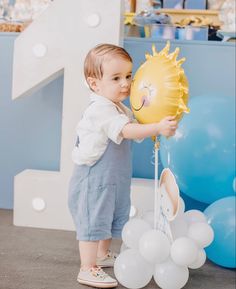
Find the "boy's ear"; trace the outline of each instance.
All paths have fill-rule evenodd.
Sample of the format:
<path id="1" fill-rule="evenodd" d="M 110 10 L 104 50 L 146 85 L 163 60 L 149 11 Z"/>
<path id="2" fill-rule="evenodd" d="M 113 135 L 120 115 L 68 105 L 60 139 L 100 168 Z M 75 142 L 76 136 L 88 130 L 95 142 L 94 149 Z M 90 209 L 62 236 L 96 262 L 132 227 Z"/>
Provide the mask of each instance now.
<path id="1" fill-rule="evenodd" d="M 97 83 L 97 79 L 93 77 L 88 77 L 87 80 L 87 82 L 90 88 L 95 92 L 97 92 L 98 87 Z"/>

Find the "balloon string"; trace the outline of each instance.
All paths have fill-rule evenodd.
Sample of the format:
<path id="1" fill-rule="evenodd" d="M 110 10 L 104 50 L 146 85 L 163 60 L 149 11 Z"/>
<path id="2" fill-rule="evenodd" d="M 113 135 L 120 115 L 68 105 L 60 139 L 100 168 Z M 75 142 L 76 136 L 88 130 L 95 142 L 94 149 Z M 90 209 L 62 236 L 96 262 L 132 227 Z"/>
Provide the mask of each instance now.
<path id="1" fill-rule="evenodd" d="M 160 209 L 160 194 L 159 190 L 158 175 L 158 154 L 160 143 L 157 137 L 155 139 L 154 150 L 155 148 L 155 176 L 154 199 L 154 228 L 156 231 L 157 227 L 157 220 L 159 219 Z"/>
<path id="2" fill-rule="evenodd" d="M 151 165 L 155 166 L 155 149 L 153 149 L 150 162 Z M 158 165 L 161 165 L 162 164 L 160 160 L 158 160 Z"/>

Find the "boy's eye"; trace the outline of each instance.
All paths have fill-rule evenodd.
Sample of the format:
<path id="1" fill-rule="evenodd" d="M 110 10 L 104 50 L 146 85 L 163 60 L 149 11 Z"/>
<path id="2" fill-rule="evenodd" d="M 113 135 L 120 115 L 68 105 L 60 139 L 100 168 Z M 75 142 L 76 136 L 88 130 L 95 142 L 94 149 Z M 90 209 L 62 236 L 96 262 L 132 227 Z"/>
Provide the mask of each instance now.
<path id="1" fill-rule="evenodd" d="M 133 75 L 128 75 L 127 74 L 126 79 L 130 80 L 132 76 Z"/>
<path id="2" fill-rule="evenodd" d="M 117 77 L 114 77 L 113 80 L 115 81 L 117 81 L 121 78 Z"/>

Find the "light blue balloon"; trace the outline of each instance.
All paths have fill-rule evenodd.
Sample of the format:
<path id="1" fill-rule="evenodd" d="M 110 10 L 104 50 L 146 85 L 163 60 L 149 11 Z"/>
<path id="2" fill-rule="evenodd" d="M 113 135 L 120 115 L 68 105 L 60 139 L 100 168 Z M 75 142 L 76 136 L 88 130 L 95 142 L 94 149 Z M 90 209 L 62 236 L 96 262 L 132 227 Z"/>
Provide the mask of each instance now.
<path id="1" fill-rule="evenodd" d="M 235 213 L 236 197 L 226 197 L 215 202 L 206 208 L 204 212 L 208 220 L 208 222 L 212 227 L 214 231 L 214 239 L 210 246 L 206 248 L 206 253 L 208 258 L 213 262 L 219 265 L 229 268 L 236 268 L 236 255 L 235 224 Z"/>
<path id="2" fill-rule="evenodd" d="M 235 98 L 229 96 L 219 97 L 203 95 L 204 96 L 197 96 L 191 99 L 189 104 L 190 110 L 190 114 L 184 116 L 180 123 L 175 136 L 168 139 L 161 137 L 160 156 L 164 167 L 168 167 L 172 170 L 176 177 L 180 190 L 189 197 L 204 203 L 210 203 L 227 196 L 235 195 L 233 185 L 235 174 Z"/>

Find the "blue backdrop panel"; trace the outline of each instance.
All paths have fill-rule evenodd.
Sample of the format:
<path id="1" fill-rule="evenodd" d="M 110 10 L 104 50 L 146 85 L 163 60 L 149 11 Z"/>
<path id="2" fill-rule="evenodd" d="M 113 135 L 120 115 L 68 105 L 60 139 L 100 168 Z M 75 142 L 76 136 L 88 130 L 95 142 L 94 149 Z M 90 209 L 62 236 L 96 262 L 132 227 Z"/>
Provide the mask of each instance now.
<path id="1" fill-rule="evenodd" d="M 13 186 L 14 176 L 27 168 L 32 169 L 59 170 L 60 150 L 61 128 L 62 101 L 63 89 L 63 79 L 62 77 L 51 83 L 30 97 L 20 98 L 13 101 L 11 98 L 12 72 L 13 54 L 13 45 L 16 34 L 0 33 L 0 208 L 13 208 Z"/>

